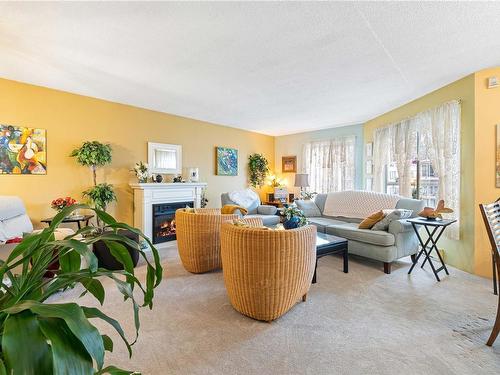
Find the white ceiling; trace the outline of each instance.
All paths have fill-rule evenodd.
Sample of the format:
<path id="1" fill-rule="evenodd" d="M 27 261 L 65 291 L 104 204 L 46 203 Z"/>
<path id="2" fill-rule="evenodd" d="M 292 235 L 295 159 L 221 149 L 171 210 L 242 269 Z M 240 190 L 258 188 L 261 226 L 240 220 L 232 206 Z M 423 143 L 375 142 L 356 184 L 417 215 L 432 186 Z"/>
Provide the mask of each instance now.
<path id="1" fill-rule="evenodd" d="M 500 64 L 500 3 L 375 3 L 294 2 L 266 3 L 160 3 L 156 2 L 122 3 L 2 3 L 0 7 L 0 77 L 26 82 L 113 101 L 273 135 L 278 135 L 363 122 L 477 70 Z"/>

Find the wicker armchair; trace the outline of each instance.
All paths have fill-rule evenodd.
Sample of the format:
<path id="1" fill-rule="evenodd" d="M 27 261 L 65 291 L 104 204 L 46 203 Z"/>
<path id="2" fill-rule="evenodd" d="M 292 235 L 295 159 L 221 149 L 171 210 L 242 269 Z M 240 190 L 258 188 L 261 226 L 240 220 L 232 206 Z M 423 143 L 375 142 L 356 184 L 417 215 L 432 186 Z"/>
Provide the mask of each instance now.
<path id="1" fill-rule="evenodd" d="M 225 285 L 231 303 L 236 310 L 245 315 L 258 320 L 271 321 L 281 316 L 291 309 L 300 298 L 305 301 L 313 276 L 316 257 L 316 227 L 308 225 L 297 229 L 284 231 L 277 231 L 236 226 L 228 223 L 224 223 L 221 230 L 221 252 Z"/>
<path id="2" fill-rule="evenodd" d="M 238 215 L 222 215 L 220 209 L 200 208 L 193 212 L 189 212 L 184 209 L 177 210 L 175 216 L 177 244 L 180 257 L 183 265 L 186 270 L 192 273 L 203 273 L 221 268 L 220 245 L 220 232 L 221 224 L 225 221 L 231 221 L 239 218 Z"/>

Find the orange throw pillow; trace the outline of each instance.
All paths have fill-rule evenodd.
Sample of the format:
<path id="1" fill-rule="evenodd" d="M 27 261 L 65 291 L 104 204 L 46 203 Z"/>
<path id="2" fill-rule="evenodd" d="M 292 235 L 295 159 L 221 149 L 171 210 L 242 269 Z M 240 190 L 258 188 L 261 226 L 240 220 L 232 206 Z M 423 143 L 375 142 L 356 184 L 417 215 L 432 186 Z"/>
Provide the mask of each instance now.
<path id="1" fill-rule="evenodd" d="M 361 222 L 358 227 L 360 229 L 371 229 L 375 224 L 383 219 L 385 215 L 382 210 L 379 211 L 370 215 Z"/>

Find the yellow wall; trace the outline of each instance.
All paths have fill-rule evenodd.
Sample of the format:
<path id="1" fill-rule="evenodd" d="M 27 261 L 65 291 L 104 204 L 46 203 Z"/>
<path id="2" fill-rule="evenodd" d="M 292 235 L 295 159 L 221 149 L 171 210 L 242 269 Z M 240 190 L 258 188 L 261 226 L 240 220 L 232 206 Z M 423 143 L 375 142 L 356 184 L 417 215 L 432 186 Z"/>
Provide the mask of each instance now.
<path id="1" fill-rule="evenodd" d="M 475 101 L 474 91 L 475 87 L 475 76 L 473 74 L 400 107 L 367 122 L 364 129 L 364 143 L 373 141 L 373 131 L 377 128 L 416 114 L 420 112 L 453 99 L 462 99 L 461 140 L 461 226 L 460 241 L 442 239 L 439 244 L 445 251 L 446 262 L 456 267 L 469 272 L 474 272 L 474 228 L 475 220 L 474 183 L 476 165 L 473 158 L 475 147 L 474 141 Z M 495 169 L 491 169 L 492 176 Z"/>
<path id="2" fill-rule="evenodd" d="M 500 80 L 500 68 L 493 68 L 480 71 L 475 74 L 475 102 L 476 106 L 475 117 L 475 221 L 475 262 L 474 273 L 485 276 L 492 276 L 491 265 L 491 249 L 482 218 L 478 207 L 479 203 L 488 203 L 497 199 L 500 195 L 500 189 L 496 188 L 495 182 L 496 124 L 500 124 L 500 88 L 487 89 L 487 78 L 491 76 L 497 76 Z"/>
<path id="3" fill-rule="evenodd" d="M 90 171 L 76 164 L 75 160 L 67 155 L 85 140 L 95 140 L 110 143 L 113 149 L 113 163 L 99 172 L 99 180 L 114 184 L 118 199 L 117 204 L 111 204 L 109 211 L 120 220 L 132 223 L 133 219 L 132 192 L 127 183 L 136 179 L 130 170 L 137 161 L 147 161 L 147 141 L 181 144 L 183 148 L 183 167 L 200 167 L 200 180 L 208 183 L 209 206 L 220 207 L 220 192 L 247 187 L 247 159 L 249 154 L 256 152 L 263 153 L 274 167 L 274 141 L 273 137 L 148 110 L 7 80 L 0 79 L 0 123 L 19 126 L 47 128 L 47 142 L 48 174 L 43 176 L 17 175 L 0 175 L 0 195 L 19 195 L 24 201 L 35 226 L 41 218 L 51 216 L 50 201 L 56 197 L 70 195 L 81 200 L 81 192 L 92 184 Z M 215 176 L 215 146 L 233 147 L 239 149 L 239 176 Z"/>

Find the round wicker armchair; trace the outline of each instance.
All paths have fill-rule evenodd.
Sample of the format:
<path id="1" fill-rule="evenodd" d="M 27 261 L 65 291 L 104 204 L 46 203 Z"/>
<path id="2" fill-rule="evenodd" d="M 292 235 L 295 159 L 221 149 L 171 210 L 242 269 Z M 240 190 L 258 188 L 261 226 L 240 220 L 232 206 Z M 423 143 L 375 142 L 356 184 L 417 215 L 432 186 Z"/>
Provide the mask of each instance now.
<path id="1" fill-rule="evenodd" d="M 176 211 L 175 217 L 177 244 L 180 257 L 183 265 L 186 270 L 193 273 L 202 273 L 221 268 L 220 245 L 220 229 L 223 222 L 238 219 L 239 215 L 222 215 L 220 209 L 198 208 L 194 212 L 190 212 L 185 209 L 180 209 Z"/>
<path id="2" fill-rule="evenodd" d="M 300 298 L 305 301 L 313 276 L 316 257 L 316 227 L 308 225 L 297 229 L 277 231 L 237 226 L 225 222 L 221 230 L 221 252 L 225 285 L 231 303 L 236 310 L 245 315 L 258 320 L 271 321 L 281 316 L 291 309 Z"/>

